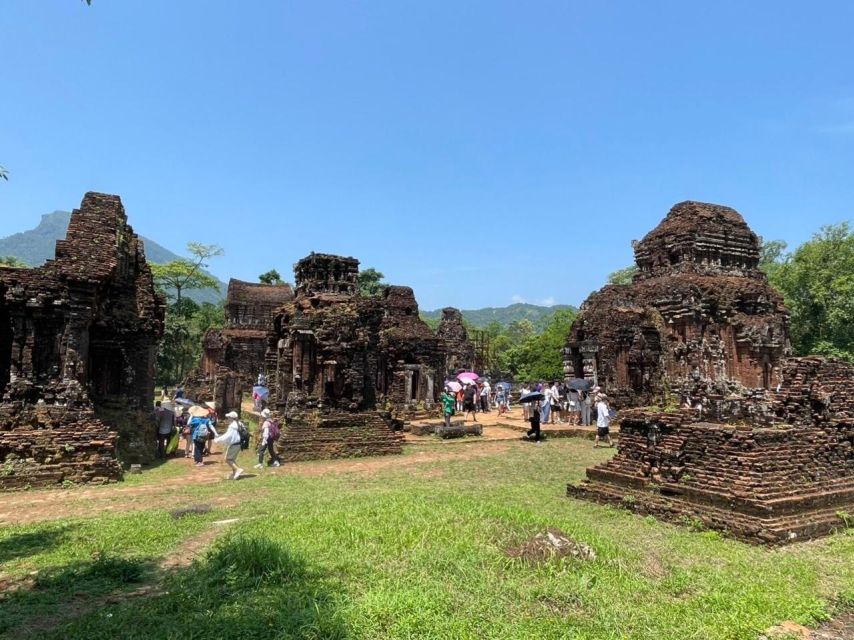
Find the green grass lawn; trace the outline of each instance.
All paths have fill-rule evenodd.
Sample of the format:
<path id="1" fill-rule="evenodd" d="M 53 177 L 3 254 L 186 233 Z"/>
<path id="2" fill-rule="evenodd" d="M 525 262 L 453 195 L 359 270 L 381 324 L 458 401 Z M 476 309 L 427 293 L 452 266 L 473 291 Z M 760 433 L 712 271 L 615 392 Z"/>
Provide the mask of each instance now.
<path id="1" fill-rule="evenodd" d="M 585 467 L 608 458 L 609 450 L 591 450 L 589 441 L 569 439 L 538 444 L 513 444 L 497 454 L 386 468 L 372 473 L 337 473 L 309 477 L 265 474 L 237 482 L 195 486 L 168 464 L 136 477 L 132 483 L 173 483 L 176 508 L 224 495 L 240 499 L 239 505 L 174 520 L 164 508 L 6 528 L 0 532 L 0 573 L 7 582 L 21 581 L 0 599 L 0 637 L 79 638 L 241 638 L 618 639 L 755 639 L 760 631 L 787 619 L 811 625 L 854 603 L 854 535 L 849 531 L 818 541 L 771 550 L 634 516 L 624 511 L 565 498 L 565 484 L 582 478 Z M 592 561 L 558 559 L 536 566 L 506 556 L 504 550 L 552 526 L 593 547 L 598 557 Z M 164 570 L 162 560 L 180 553 L 187 540 L 221 532 L 193 565 Z M 448 445 L 440 450 L 466 452 L 469 445 Z M 229 526 L 213 524 L 227 518 L 240 518 Z M 408 449 L 407 457 L 436 448 Z"/>

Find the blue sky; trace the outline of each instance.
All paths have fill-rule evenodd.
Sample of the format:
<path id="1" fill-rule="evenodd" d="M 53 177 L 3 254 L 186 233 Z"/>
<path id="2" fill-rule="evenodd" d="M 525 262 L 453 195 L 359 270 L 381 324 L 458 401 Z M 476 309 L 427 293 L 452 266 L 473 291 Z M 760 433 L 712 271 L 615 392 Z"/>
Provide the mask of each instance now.
<path id="1" fill-rule="evenodd" d="M 188 240 L 220 244 L 227 254 L 210 265 L 216 275 L 252 280 L 273 266 L 290 279 L 292 263 L 313 250 L 351 255 L 383 272 L 391 282 L 413 286 L 422 308 L 502 306 L 516 300 L 578 304 L 614 270 L 632 262 L 630 243 L 655 226 L 674 203 L 692 198 L 737 208 L 758 234 L 798 245 L 824 224 L 850 220 L 854 209 L 854 2 L 442 2 L 285 2 L 198 0 L 95 0 L 91 8 L 76 0 L 4 0 L 0 14 L 0 162 L 11 174 L 0 186 L 0 237 L 34 226 L 42 213 L 76 207 L 88 189 L 120 194 L 135 229 L 180 253 Z"/>

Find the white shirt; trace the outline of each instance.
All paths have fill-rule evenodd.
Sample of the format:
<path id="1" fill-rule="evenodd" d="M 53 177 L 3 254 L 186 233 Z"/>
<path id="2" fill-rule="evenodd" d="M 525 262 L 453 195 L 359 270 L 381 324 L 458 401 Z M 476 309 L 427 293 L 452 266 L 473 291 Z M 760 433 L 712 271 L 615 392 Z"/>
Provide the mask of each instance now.
<path id="1" fill-rule="evenodd" d="M 214 441 L 228 446 L 241 443 L 241 437 L 238 428 L 238 424 L 237 420 L 232 420 L 227 429 L 223 434 L 216 437 Z"/>
<path id="2" fill-rule="evenodd" d="M 609 407 L 605 402 L 600 400 L 596 405 L 597 413 L 597 427 L 602 428 L 609 427 L 610 423 Z"/>

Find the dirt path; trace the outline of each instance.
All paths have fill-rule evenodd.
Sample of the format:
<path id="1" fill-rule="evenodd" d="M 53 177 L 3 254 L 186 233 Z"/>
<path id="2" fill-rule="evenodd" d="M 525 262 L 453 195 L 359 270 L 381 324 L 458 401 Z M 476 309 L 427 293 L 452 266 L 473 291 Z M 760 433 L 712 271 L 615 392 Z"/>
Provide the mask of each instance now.
<path id="1" fill-rule="evenodd" d="M 175 506 L 189 498 L 188 479 L 192 478 L 192 486 L 225 482 L 228 471 L 220 453 L 214 453 L 203 468 L 196 468 L 191 460 L 178 458 L 169 460 L 166 464 L 183 466 L 182 474 L 147 484 L 130 486 L 119 484 L 106 486 L 55 490 L 39 490 L 5 494 L 0 497 L 0 526 L 45 521 L 69 517 L 79 517 L 109 512 L 121 512 Z M 293 463 L 264 470 L 264 475 L 313 477 L 330 474 L 371 474 L 386 469 L 414 467 L 443 460 L 467 459 L 500 455 L 515 445 L 507 442 L 481 441 L 438 448 L 434 451 L 420 451 L 411 455 L 361 458 Z M 236 505 L 240 500 L 239 496 L 230 495 L 205 499 L 211 506 L 223 508 Z M 240 479 L 240 483 L 250 483 L 258 472 L 247 468 L 245 477 Z"/>

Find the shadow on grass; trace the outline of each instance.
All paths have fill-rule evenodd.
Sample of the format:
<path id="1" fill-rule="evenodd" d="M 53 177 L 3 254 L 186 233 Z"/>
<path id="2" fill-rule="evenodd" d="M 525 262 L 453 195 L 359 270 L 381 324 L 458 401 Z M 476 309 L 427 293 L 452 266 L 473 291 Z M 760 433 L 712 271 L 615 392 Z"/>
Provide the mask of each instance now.
<path id="1" fill-rule="evenodd" d="M 116 592 L 128 589 L 130 585 L 139 584 L 151 567 L 140 561 L 115 558 L 100 554 L 90 561 L 76 563 L 51 571 L 43 571 L 28 585 L 0 595 L 0 637 L 16 638 L 29 636 L 43 630 L 52 628 L 58 620 L 77 615 L 96 604 L 100 598 Z"/>
<path id="2" fill-rule="evenodd" d="M 38 532 L 14 534 L 0 541 L 0 564 L 44 552 L 61 543 L 72 527 L 68 525 L 55 525 L 46 530 L 42 527 Z"/>
<path id="3" fill-rule="evenodd" d="M 203 559 L 165 574 L 157 574 L 157 584 L 132 591 L 131 584 L 140 585 L 147 572 L 145 565 L 130 562 L 136 569 L 118 564 L 73 568 L 48 580 L 53 587 L 38 585 L 0 601 L 0 621 L 11 620 L 18 623 L 0 628 L 1 637 L 114 639 L 219 638 L 261 639 L 288 638 L 311 640 L 348 638 L 347 624 L 337 609 L 338 592 L 332 580 L 322 575 L 278 543 L 258 534 L 236 534 L 216 544 Z M 29 612 L 39 617 L 34 624 Z"/>

